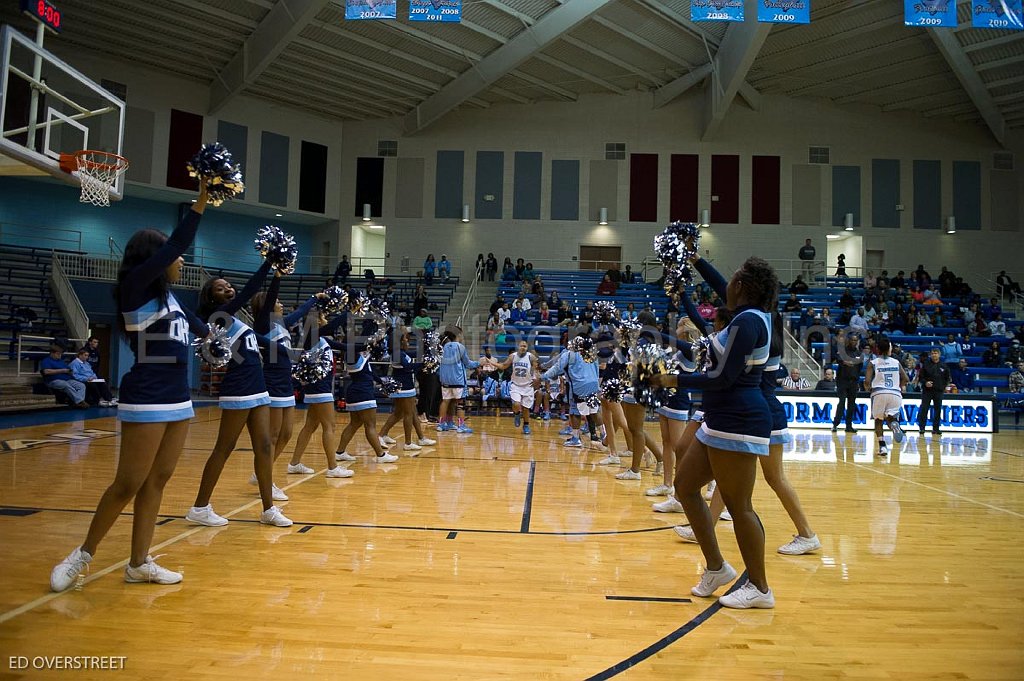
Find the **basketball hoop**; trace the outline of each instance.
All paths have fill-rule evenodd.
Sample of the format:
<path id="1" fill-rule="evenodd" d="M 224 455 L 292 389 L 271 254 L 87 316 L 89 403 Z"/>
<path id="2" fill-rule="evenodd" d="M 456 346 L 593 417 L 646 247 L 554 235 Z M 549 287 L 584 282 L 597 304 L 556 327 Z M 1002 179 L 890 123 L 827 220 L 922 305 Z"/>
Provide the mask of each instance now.
<path id="1" fill-rule="evenodd" d="M 69 173 L 77 171 L 81 182 L 81 202 L 104 207 L 110 205 L 109 191 L 118 179 L 129 167 L 129 160 L 114 153 L 94 150 L 83 150 L 70 154 L 61 154 L 60 163 L 61 169 Z"/>

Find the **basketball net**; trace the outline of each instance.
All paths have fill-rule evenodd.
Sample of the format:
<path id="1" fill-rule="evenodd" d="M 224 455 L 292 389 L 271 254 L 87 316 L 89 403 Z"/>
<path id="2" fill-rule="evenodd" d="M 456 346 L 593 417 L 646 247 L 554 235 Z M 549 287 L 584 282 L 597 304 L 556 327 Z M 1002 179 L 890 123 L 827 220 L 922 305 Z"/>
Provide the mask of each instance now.
<path id="1" fill-rule="evenodd" d="M 61 154 L 61 168 L 68 172 L 77 171 L 81 184 L 81 194 L 80 201 L 99 207 L 106 207 L 110 205 L 110 190 L 118 179 L 130 165 L 126 158 L 109 152 L 90 150 L 82 150 L 69 155 Z"/>

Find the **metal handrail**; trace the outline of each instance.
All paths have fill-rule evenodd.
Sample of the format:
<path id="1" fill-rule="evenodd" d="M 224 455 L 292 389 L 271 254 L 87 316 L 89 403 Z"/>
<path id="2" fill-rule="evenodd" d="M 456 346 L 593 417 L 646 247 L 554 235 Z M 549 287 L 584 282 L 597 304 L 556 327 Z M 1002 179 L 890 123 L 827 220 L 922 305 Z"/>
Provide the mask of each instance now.
<path id="1" fill-rule="evenodd" d="M 88 316 L 83 307 L 60 262 L 60 258 L 54 257 L 52 261 L 52 267 L 50 281 L 53 294 L 63 314 L 67 330 L 69 335 L 88 338 L 90 334 L 90 325 Z"/>
<path id="2" fill-rule="evenodd" d="M 785 347 L 791 351 L 795 356 L 798 362 L 802 365 L 802 369 L 808 370 L 808 372 L 820 379 L 822 375 L 822 366 L 806 348 L 802 345 L 797 337 L 788 328 L 784 328 Z"/>
<path id="3" fill-rule="evenodd" d="M 470 307 L 474 301 L 479 282 L 482 280 L 483 267 L 478 267 L 468 290 L 461 310 L 456 321 L 456 326 L 462 327 L 463 321 L 466 317 Z"/>
<path id="4" fill-rule="evenodd" d="M 28 243 L 35 247 L 52 248 L 58 248 L 63 250 L 82 251 L 82 232 L 77 230 L 8 222 L 0 222 L 0 243 L 19 246 Z"/>
<path id="5" fill-rule="evenodd" d="M 113 237 L 108 236 L 108 248 L 109 252 L 112 257 L 117 256 L 115 257 L 123 258 L 124 252 L 120 245 L 115 241 Z"/>

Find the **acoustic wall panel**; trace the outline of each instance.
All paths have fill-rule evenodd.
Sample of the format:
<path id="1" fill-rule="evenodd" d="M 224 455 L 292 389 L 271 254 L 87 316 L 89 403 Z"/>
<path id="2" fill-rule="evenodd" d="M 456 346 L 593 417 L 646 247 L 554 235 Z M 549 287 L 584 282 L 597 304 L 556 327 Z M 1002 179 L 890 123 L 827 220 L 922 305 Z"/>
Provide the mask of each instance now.
<path id="1" fill-rule="evenodd" d="M 635 222 L 656 222 L 658 218 L 658 154 L 638 154 L 630 154 L 630 185 L 629 208 L 629 220 Z"/>
<path id="2" fill-rule="evenodd" d="M 354 216 L 361 219 L 364 213 L 363 206 L 370 203 L 372 217 L 378 217 L 382 215 L 384 173 L 384 157 L 361 157 L 357 159 Z"/>
<path id="3" fill-rule="evenodd" d="M 289 156 L 289 149 L 290 141 L 288 137 L 265 131 L 262 133 L 259 182 L 259 202 L 267 204 L 281 206 L 286 206 L 288 197 Z"/>
<path id="4" fill-rule="evenodd" d="M 956 226 L 958 230 L 981 230 L 981 163 L 973 161 L 953 161 L 953 215 L 956 219 Z"/>
<path id="5" fill-rule="evenodd" d="M 913 165 L 913 227 L 920 229 L 940 229 L 942 225 L 941 206 L 941 166 L 940 161 L 926 160 L 914 160 Z"/>
<path id="6" fill-rule="evenodd" d="M 464 151 L 439 150 L 436 155 L 435 200 L 435 218 L 461 219 L 463 202 L 464 168 Z"/>
<path id="7" fill-rule="evenodd" d="M 515 152 L 514 159 L 513 206 L 513 219 L 534 220 L 540 220 L 541 208 L 543 153 L 539 152 Z"/>
<path id="8" fill-rule="evenodd" d="M 579 220 L 580 160 L 553 160 L 552 164 L 551 179 L 551 220 Z"/>
<path id="9" fill-rule="evenodd" d="M 991 224 L 993 230 L 1002 231 L 1020 231 L 1020 207 L 1021 185 L 1019 173 L 1015 171 L 991 170 L 989 179 Z"/>
<path id="10" fill-rule="evenodd" d="M 425 175 L 425 158 L 397 158 L 397 165 L 395 195 L 395 216 L 401 218 L 423 218 L 424 179 Z"/>
<path id="11" fill-rule="evenodd" d="M 589 200 L 588 217 L 590 221 L 595 222 L 599 221 L 601 207 L 607 208 L 609 221 L 614 221 L 618 219 L 617 209 L 619 162 L 612 160 L 591 160 L 589 166 L 590 175 L 589 188 Z"/>
<path id="12" fill-rule="evenodd" d="M 123 150 L 123 155 L 129 159 L 130 165 L 126 173 L 126 179 L 143 182 L 149 184 L 153 184 L 153 168 L 152 159 L 154 147 L 155 123 L 155 112 L 128 106 L 126 111 Z"/>
<path id="13" fill-rule="evenodd" d="M 796 225 L 819 226 L 822 222 L 821 214 L 822 198 L 822 166 L 818 165 L 803 164 L 792 166 L 792 223 Z"/>
<path id="14" fill-rule="evenodd" d="M 780 223 L 781 160 L 779 156 L 753 156 L 751 161 L 752 175 L 751 208 L 751 224 L 776 225 Z"/>
<path id="15" fill-rule="evenodd" d="M 503 210 L 504 158 L 504 152 L 496 151 L 478 151 L 476 157 L 475 194 L 475 209 L 474 218 L 479 219 L 501 219 Z"/>
<path id="16" fill-rule="evenodd" d="M 845 223 L 845 215 L 852 212 L 854 226 L 861 226 L 860 202 L 861 194 L 861 170 L 859 166 L 832 166 L 832 226 L 842 227 Z"/>
<path id="17" fill-rule="evenodd" d="M 189 190 L 196 190 L 196 180 L 190 177 L 185 166 L 200 148 L 202 144 L 203 124 L 203 116 L 172 108 L 171 112 L 168 142 L 168 152 L 166 174 L 166 186 L 175 188 Z"/>
<path id="18" fill-rule="evenodd" d="M 676 221 L 697 222 L 699 218 L 699 156 L 695 154 L 672 154 L 670 160 L 670 210 L 669 221 Z"/>
<path id="19" fill-rule="evenodd" d="M 871 211 L 872 217 L 871 226 L 882 228 L 900 228 L 900 214 L 896 207 L 901 204 L 900 175 L 900 161 L 893 159 L 872 159 L 871 182 L 872 190 Z"/>
<path id="20" fill-rule="evenodd" d="M 226 148 L 230 150 L 234 159 L 240 165 L 244 178 L 249 170 L 247 161 L 248 127 L 226 121 L 218 120 L 217 138 Z"/>
<path id="21" fill-rule="evenodd" d="M 711 184 L 712 201 L 711 208 L 711 222 L 719 224 L 739 224 L 739 165 L 740 157 L 736 155 L 712 155 Z"/>
<path id="22" fill-rule="evenodd" d="M 326 209 L 328 146 L 302 140 L 300 154 L 299 205 L 298 209 L 318 213 L 324 213 Z"/>

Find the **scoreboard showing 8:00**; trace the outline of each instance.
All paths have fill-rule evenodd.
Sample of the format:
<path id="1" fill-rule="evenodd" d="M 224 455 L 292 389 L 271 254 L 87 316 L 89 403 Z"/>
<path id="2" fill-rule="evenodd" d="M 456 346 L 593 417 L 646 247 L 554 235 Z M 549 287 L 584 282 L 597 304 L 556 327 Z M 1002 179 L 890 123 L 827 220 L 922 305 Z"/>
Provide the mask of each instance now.
<path id="1" fill-rule="evenodd" d="M 61 32 L 62 14 L 50 0 L 21 0 L 21 7 L 22 11 L 40 22 L 55 33 Z"/>

